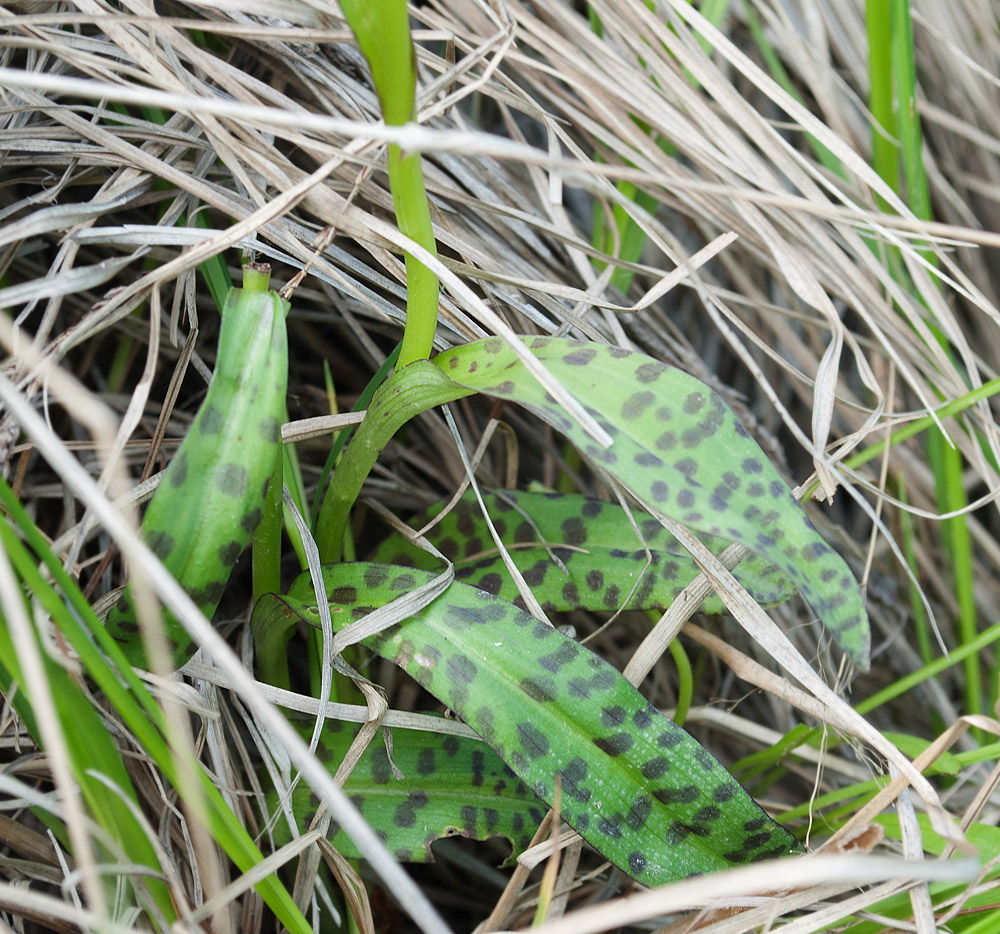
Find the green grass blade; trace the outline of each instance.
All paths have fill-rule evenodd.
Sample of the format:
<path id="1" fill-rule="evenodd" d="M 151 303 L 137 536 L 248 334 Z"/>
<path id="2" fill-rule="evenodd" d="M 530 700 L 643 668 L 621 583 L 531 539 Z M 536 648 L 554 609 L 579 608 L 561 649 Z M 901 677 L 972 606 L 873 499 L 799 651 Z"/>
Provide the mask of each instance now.
<path id="1" fill-rule="evenodd" d="M 178 783 L 177 759 L 164 738 L 167 729 L 162 712 L 104 627 L 94 614 L 85 597 L 48 548 L 45 540 L 5 481 L 0 476 L 0 501 L 26 543 L 51 576 L 58 593 L 46 583 L 38 571 L 37 562 L 30 557 L 17 565 L 30 593 L 39 598 L 58 625 L 63 636 L 78 655 L 82 666 L 104 694 L 126 727 L 172 784 Z M 194 765 L 208 810 L 206 816 L 213 837 L 241 871 L 247 872 L 264 860 L 263 855 L 208 776 Z M 301 934 L 309 934 L 311 929 L 280 880 L 271 874 L 256 884 L 261 897 L 288 930 Z M 5 538 L 3 544 L 13 556 L 17 539 Z M 5 523 L 0 522 L 0 534 L 10 533 Z"/>
<path id="2" fill-rule="evenodd" d="M 45 672 L 45 689 L 51 696 L 66 744 L 70 767 L 91 816 L 106 832 L 115 849 L 103 852 L 102 860 L 129 863 L 150 868 L 152 874 L 143 882 L 135 879 L 140 891 L 147 888 L 157 913 L 169 922 L 177 919 L 168 888 L 159 877 L 160 869 L 155 849 L 127 803 L 138 806 L 138 799 L 122 758 L 90 698 L 64 669 L 56 665 L 38 639 L 38 650 Z M 0 539 L 5 553 L 18 573 L 30 619 L 33 597 L 59 624 L 70 614 L 53 587 L 37 572 L 37 565 L 24 544 L 15 535 L 7 519 L 0 521 Z M 14 702 L 40 749 L 45 749 L 44 740 L 31 712 L 32 700 L 36 686 L 24 677 L 6 620 L 0 612 L 0 689 L 10 698 L 13 683 L 19 687 Z"/>

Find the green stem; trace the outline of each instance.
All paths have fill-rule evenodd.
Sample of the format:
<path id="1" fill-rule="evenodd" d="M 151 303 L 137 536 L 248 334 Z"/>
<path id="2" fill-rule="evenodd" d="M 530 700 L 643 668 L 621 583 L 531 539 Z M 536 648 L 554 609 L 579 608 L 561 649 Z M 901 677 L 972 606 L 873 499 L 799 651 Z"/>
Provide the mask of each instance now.
<path id="1" fill-rule="evenodd" d="M 433 407 L 473 394 L 474 390 L 467 389 L 454 383 L 435 365 L 427 361 L 418 361 L 405 368 L 400 368 L 375 391 L 366 416 L 347 448 L 327 490 L 317 522 L 316 539 L 322 561 L 327 563 L 341 560 L 343 541 L 351 508 L 361 491 L 364 482 L 382 450 L 398 429 L 413 417 Z"/>
<path id="2" fill-rule="evenodd" d="M 673 719 L 679 726 L 683 726 L 692 702 L 694 686 L 692 668 L 687 653 L 679 639 L 675 638 L 670 644 L 669 649 L 678 672 L 677 703 Z"/>
<path id="3" fill-rule="evenodd" d="M 340 6 L 370 67 L 386 126 L 401 126 L 415 119 L 416 59 L 410 30 L 406 0 L 342 0 Z M 419 153 L 404 154 L 398 145 L 390 144 L 388 151 L 388 171 L 391 190 L 399 231 L 434 255 L 436 248 Z M 400 359 L 400 367 L 430 356 L 437 320 L 439 283 L 436 275 L 408 253 L 406 257 L 407 285 L 406 323 Z"/>
<path id="4" fill-rule="evenodd" d="M 252 583 L 254 604 L 264 593 L 277 593 L 281 592 L 280 567 L 283 516 L 282 503 L 282 486 L 283 464 L 279 456 L 265 498 L 262 519 L 254 533 L 252 552 Z M 256 665 L 259 677 L 265 682 L 287 689 L 291 687 L 286 653 L 276 650 L 268 633 L 255 633 Z"/>
<path id="5" fill-rule="evenodd" d="M 436 247 L 419 153 L 404 155 L 398 146 L 393 144 L 389 146 L 388 172 L 398 226 L 401 232 L 436 256 Z M 437 322 L 439 287 L 438 277 L 408 252 L 405 257 L 407 276 L 407 301 L 406 324 L 399 357 L 399 366 L 403 367 L 418 360 L 427 359 L 432 351 Z"/>

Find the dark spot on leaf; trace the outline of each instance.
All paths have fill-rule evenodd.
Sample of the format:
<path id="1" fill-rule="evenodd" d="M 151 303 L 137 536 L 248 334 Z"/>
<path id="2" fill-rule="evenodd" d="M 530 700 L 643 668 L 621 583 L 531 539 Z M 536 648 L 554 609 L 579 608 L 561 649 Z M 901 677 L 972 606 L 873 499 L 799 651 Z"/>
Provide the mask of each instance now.
<path id="1" fill-rule="evenodd" d="M 413 809 L 413 805 L 408 801 L 401 801 L 396 807 L 396 811 L 392 819 L 394 824 L 398 827 L 412 827 L 417 821 L 417 816 Z"/>
<path id="2" fill-rule="evenodd" d="M 280 428 L 280 424 L 277 418 L 271 416 L 261 420 L 259 424 L 258 429 L 260 436 L 264 441 L 272 444 L 280 441 L 281 437 Z"/>
<path id="3" fill-rule="evenodd" d="M 248 479 L 247 469 L 238 463 L 230 463 L 222 467 L 217 478 L 218 489 L 225 495 L 236 497 L 242 497 L 246 490 Z"/>
<path id="4" fill-rule="evenodd" d="M 462 509 L 458 514 L 457 524 L 457 528 L 460 533 L 467 537 L 473 535 L 476 529 L 476 523 L 469 509 Z"/>
<path id="5" fill-rule="evenodd" d="M 566 364 L 572 366 L 584 366 L 590 363 L 596 357 L 597 353 L 596 348 L 590 347 L 585 347 L 566 354 L 562 357 L 562 361 Z"/>
<path id="6" fill-rule="evenodd" d="M 203 587 L 194 589 L 190 591 L 190 596 L 207 616 L 211 616 L 220 600 L 225 588 L 225 582 L 216 580 L 206 583 Z"/>
<path id="7" fill-rule="evenodd" d="M 528 678 L 524 678 L 519 682 L 519 686 L 522 691 L 537 702 L 544 703 L 553 701 L 557 694 L 557 690 L 553 682 L 549 679 Z"/>
<path id="8" fill-rule="evenodd" d="M 220 563 L 225 567 L 232 567 L 236 562 L 242 552 L 243 548 L 242 544 L 237 541 L 231 541 L 219 547 L 218 555 Z"/>
<path id="9" fill-rule="evenodd" d="M 677 445 L 677 438 L 675 433 L 671 431 L 666 431 L 657 437 L 654 443 L 657 449 L 666 452 L 671 450 Z"/>
<path id="10" fill-rule="evenodd" d="M 371 765 L 371 771 L 373 783 L 381 785 L 388 784 L 392 777 L 392 771 L 384 748 L 378 747 L 372 756 Z"/>
<path id="11" fill-rule="evenodd" d="M 255 508 L 248 511 L 241 516 L 240 524 L 243 529 L 248 535 L 252 535 L 262 520 L 262 508 Z"/>
<path id="12" fill-rule="evenodd" d="M 626 713 L 624 707 L 617 706 L 602 708 L 601 715 L 601 722 L 604 727 L 620 726 L 626 720 Z"/>
<path id="13" fill-rule="evenodd" d="M 483 544 L 481 538 L 477 536 L 474 536 L 466 540 L 464 547 L 464 554 L 467 559 L 478 555 L 483 551 Z"/>
<path id="14" fill-rule="evenodd" d="M 471 759 L 472 781 L 473 786 L 478 787 L 484 785 L 485 760 L 485 753 L 481 750 L 477 749 L 472 752 Z"/>
<path id="15" fill-rule="evenodd" d="M 660 503 L 665 502 L 669 495 L 669 488 L 665 482 L 658 480 L 652 483 L 650 487 L 650 495 L 653 501 Z"/>
<path id="16" fill-rule="evenodd" d="M 709 752 L 702 747 L 698 747 L 695 751 L 694 755 L 705 770 L 710 771 L 714 769 L 717 764 L 716 762 Z"/>
<path id="17" fill-rule="evenodd" d="M 644 363 L 637 367 L 635 374 L 637 381 L 641 383 L 649 383 L 655 381 L 666 370 L 666 366 L 651 360 L 650 362 Z"/>
<path id="18" fill-rule="evenodd" d="M 559 772 L 563 785 L 563 789 L 576 800 L 582 802 L 589 800 L 591 792 L 580 787 L 580 783 L 586 780 L 589 770 L 586 761 L 580 757 L 576 757 L 570 761 L 566 767 Z"/>
<path id="19" fill-rule="evenodd" d="M 621 838 L 622 834 L 621 827 L 622 817 L 620 814 L 610 818 L 601 817 L 598 824 L 598 830 L 601 834 L 617 839 Z"/>
<path id="20" fill-rule="evenodd" d="M 630 734 L 622 732 L 606 737 L 600 737 L 592 740 L 593 744 L 611 757 L 616 757 L 626 752 L 632 747 L 634 740 Z"/>
<path id="21" fill-rule="evenodd" d="M 339 605 L 355 605 L 358 601 L 358 595 L 357 588 L 352 586 L 345 585 L 334 588 L 329 595 L 330 601 Z"/>
<path id="22" fill-rule="evenodd" d="M 656 398 L 653 392 L 647 390 L 634 393 L 627 398 L 622 406 L 621 415 L 624 419 L 631 420 L 641 417 L 646 410 L 652 405 Z"/>
<path id="23" fill-rule="evenodd" d="M 181 450 L 170 464 L 167 471 L 167 478 L 171 486 L 175 488 L 182 487 L 187 482 L 188 468 L 188 462 L 187 451 Z"/>
<path id="24" fill-rule="evenodd" d="M 665 837 L 665 842 L 669 845 L 673 846 L 682 843 L 686 837 L 691 833 L 690 829 L 680 821 L 674 820 L 668 827 Z"/>
<path id="25" fill-rule="evenodd" d="M 446 664 L 447 673 L 454 686 L 454 682 L 469 684 L 473 682 L 478 674 L 478 670 L 474 662 L 466 656 L 462 655 L 455 655 L 450 658 Z"/>
<path id="26" fill-rule="evenodd" d="M 539 664 L 548 670 L 553 672 L 557 672 L 565 665 L 570 663 L 576 659 L 581 651 L 579 647 L 575 642 L 568 640 L 563 642 L 555 652 L 539 657 Z"/>
<path id="27" fill-rule="evenodd" d="M 602 501 L 595 499 L 586 499 L 581 508 L 581 513 L 584 518 L 595 518 L 603 510 L 604 504 Z"/>
<path id="28" fill-rule="evenodd" d="M 642 830 L 653 808 L 652 801 L 648 795 L 641 795 L 632 805 L 626 818 L 626 822 L 631 829 L 638 832 Z"/>
<path id="29" fill-rule="evenodd" d="M 732 782 L 722 784 L 716 787 L 713 793 L 713 800 L 717 803 L 725 803 L 732 799 L 737 793 L 737 786 Z"/>
<path id="30" fill-rule="evenodd" d="M 529 722 L 517 723 L 517 731 L 520 745 L 531 759 L 536 759 L 547 755 L 549 751 L 549 742 L 546 736 L 539 729 Z"/>
<path id="31" fill-rule="evenodd" d="M 531 524 L 526 520 L 519 523 L 514 532 L 514 542 L 521 544 L 536 541 L 535 531 Z"/>
<path id="32" fill-rule="evenodd" d="M 663 748 L 671 748 L 682 742 L 683 738 L 683 732 L 675 726 L 673 730 L 669 729 L 662 732 L 657 738 L 657 745 Z"/>
<path id="33" fill-rule="evenodd" d="M 529 568 L 522 570 L 522 575 L 525 581 L 529 586 L 536 587 L 542 584 L 545 578 L 549 564 L 544 560 L 539 560 Z"/>
<path id="34" fill-rule="evenodd" d="M 584 679 L 577 677 L 573 677 L 567 683 L 567 687 L 571 698 L 584 699 L 589 698 L 591 688 L 589 682 Z"/>
<path id="35" fill-rule="evenodd" d="M 698 462 L 691 458 L 682 458 L 675 463 L 675 468 L 686 476 L 690 481 L 698 469 Z"/>
<path id="36" fill-rule="evenodd" d="M 769 831 L 755 834 L 747 838 L 743 843 L 743 847 L 744 851 L 748 851 L 756 849 L 770 841 L 772 833 Z"/>
<path id="37" fill-rule="evenodd" d="M 556 634 L 556 630 L 550 625 L 549 625 L 539 620 L 534 622 L 533 631 L 533 636 L 539 640 L 545 640 Z"/>
<path id="38" fill-rule="evenodd" d="M 478 583 L 478 587 L 482 590 L 494 595 L 498 594 L 502 586 L 503 581 L 501 575 L 497 573 L 490 573 L 483 576 Z"/>
<path id="39" fill-rule="evenodd" d="M 814 561 L 828 553 L 832 550 L 825 543 L 819 542 L 814 542 L 804 547 L 801 551 L 801 556 L 803 560 L 811 562 Z"/>
<path id="40" fill-rule="evenodd" d="M 218 434 L 224 424 L 224 419 L 221 411 L 216 405 L 208 405 L 203 408 L 200 414 L 199 425 L 200 430 L 203 434 L 210 435 Z"/>
<path id="41" fill-rule="evenodd" d="M 644 854 L 638 851 L 631 851 L 628 857 L 629 869 L 630 874 L 634 877 L 640 875 L 646 867 L 646 858 Z"/>
<path id="42" fill-rule="evenodd" d="M 577 517 L 569 517 L 561 523 L 560 528 L 563 538 L 564 544 L 577 546 L 583 544 L 587 539 L 587 532 L 586 527 L 581 518 Z"/>
<path id="43" fill-rule="evenodd" d="M 175 541 L 170 535 L 163 531 L 159 530 L 152 530 L 145 536 L 147 544 L 157 557 L 162 561 L 166 560 L 172 551 L 175 545 Z"/>
<path id="44" fill-rule="evenodd" d="M 705 401 L 705 397 L 703 393 L 695 391 L 687 395 L 684 400 L 683 407 L 683 411 L 689 415 L 694 415 L 704 407 Z"/>
<path id="45" fill-rule="evenodd" d="M 670 761 L 664 757 L 655 757 L 643 763 L 642 770 L 643 775 L 647 780 L 652 780 L 660 777 L 668 771 L 670 767 Z"/>
<path id="46" fill-rule="evenodd" d="M 421 748 L 418 754 L 416 770 L 418 774 L 424 776 L 433 774 L 438 770 L 435 761 L 435 750 L 431 747 Z"/>
<path id="47" fill-rule="evenodd" d="M 389 589 L 397 591 L 412 590 L 417 586 L 417 579 L 411 574 L 397 574 L 389 583 Z"/>

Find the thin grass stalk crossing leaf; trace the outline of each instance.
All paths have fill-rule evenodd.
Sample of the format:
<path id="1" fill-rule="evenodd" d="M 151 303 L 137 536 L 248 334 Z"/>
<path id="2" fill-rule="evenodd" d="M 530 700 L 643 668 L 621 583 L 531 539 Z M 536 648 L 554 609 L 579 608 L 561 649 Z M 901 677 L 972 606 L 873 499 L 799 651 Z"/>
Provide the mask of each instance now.
<path id="1" fill-rule="evenodd" d="M 611 665 L 564 635 L 516 607 L 465 584 L 453 583 L 443 594 L 407 621 L 362 643 L 397 664 L 478 732 L 538 797 L 551 804 L 557 775 L 562 785 L 562 817 L 607 858 L 641 882 L 652 885 L 797 851 L 795 838 L 766 815 L 706 749 L 656 709 Z M 335 627 L 341 628 L 434 578 L 434 573 L 373 563 L 325 565 L 324 583 Z M 265 596 L 254 610 L 254 625 L 288 629 L 298 617 L 318 625 L 318 612 L 309 574 L 300 575 L 285 597 Z"/>
<path id="2" fill-rule="evenodd" d="M 147 543 L 209 618 L 213 615 L 235 564 L 262 518 L 267 491 L 280 456 L 280 427 L 284 412 L 287 381 L 287 343 L 285 319 L 290 305 L 267 287 L 269 274 L 247 267 L 245 288 L 231 290 L 224 306 L 216 367 L 206 398 L 149 505 L 141 527 Z M 128 587 L 108 616 L 107 627 L 131 663 L 148 668 Z M 164 625 L 174 652 L 173 664 L 180 665 L 191 653 L 191 641 L 185 629 L 168 614 Z"/>
<path id="3" fill-rule="evenodd" d="M 700 571 L 690 555 L 660 523 L 637 508 L 633 512 L 634 526 L 622 506 L 581 495 L 504 490 L 482 494 L 496 531 L 545 612 L 574 610 L 617 611 L 622 609 L 665 610 Z M 496 548 L 474 494 L 468 491 L 424 537 L 455 565 L 455 578 L 527 609 Z M 733 573 L 758 603 L 767 607 L 793 597 L 796 588 L 767 560 L 750 555 Z M 441 562 L 397 532 L 378 545 L 372 560 L 432 570 L 440 567 Z M 705 613 L 723 613 L 727 611 L 721 599 L 713 594 L 698 608 Z M 717 555 L 729 543 L 703 534 L 702 540 Z M 415 525 L 438 516 L 448 501 L 432 505 Z"/>

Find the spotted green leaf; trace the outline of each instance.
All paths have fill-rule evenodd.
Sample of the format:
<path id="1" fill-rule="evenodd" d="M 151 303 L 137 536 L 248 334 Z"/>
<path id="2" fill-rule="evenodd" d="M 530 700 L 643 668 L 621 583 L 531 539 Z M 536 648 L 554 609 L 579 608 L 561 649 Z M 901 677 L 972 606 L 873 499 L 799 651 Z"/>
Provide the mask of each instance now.
<path id="1" fill-rule="evenodd" d="M 638 534 L 622 506 L 575 494 L 521 492 L 508 490 L 482 494 L 495 529 L 545 612 L 573 610 L 665 609 L 700 572 L 690 555 L 659 522 L 637 509 L 632 511 Z M 526 608 L 491 536 L 474 493 L 469 490 L 425 537 L 455 565 L 456 578 Z M 762 606 L 783 602 L 795 593 L 794 587 L 767 560 L 751 555 L 735 569 L 736 577 Z M 440 567 L 440 561 L 396 532 L 379 545 L 372 560 L 433 570 Z M 720 597 L 712 595 L 700 607 L 705 614 L 726 612 Z M 440 514 L 447 500 L 431 506 L 415 525 L 419 526 Z M 728 543 L 703 534 L 700 538 L 718 555 Z"/>
<path id="2" fill-rule="evenodd" d="M 143 538 L 209 619 L 214 613 L 233 568 L 260 521 L 266 492 L 280 454 L 280 426 L 284 412 L 287 381 L 287 344 L 285 319 L 290 305 L 275 292 L 266 290 L 267 277 L 257 272 L 247 276 L 245 289 L 231 289 L 224 305 L 216 366 L 207 395 L 148 507 L 142 525 Z M 129 587 L 108 615 L 106 626 L 133 665 L 148 667 L 132 606 Z M 191 653 L 191 639 L 179 622 L 166 613 L 165 631 L 174 649 L 174 665 L 181 665 Z"/>
<path id="3" fill-rule="evenodd" d="M 558 338 L 528 337 L 525 344 L 614 440 L 608 449 L 592 441 L 527 371 L 505 342 L 494 337 L 436 355 L 432 361 L 458 385 L 522 405 L 565 434 L 586 457 L 621 481 L 652 510 L 661 512 L 697 531 L 742 544 L 774 565 L 791 581 L 856 666 L 868 668 L 870 632 L 859 586 L 843 559 L 820 537 L 780 475 L 719 396 L 694 377 L 641 354 L 611 346 Z"/>
<path id="4" fill-rule="evenodd" d="M 644 884 L 653 885 L 795 851 L 799 845 L 786 830 L 769 818 L 707 750 L 660 712 L 605 660 L 513 605 L 458 581 L 418 614 L 362 643 L 395 663 L 472 726 L 541 800 L 551 803 L 556 775 L 561 780 L 562 817 L 614 864 Z M 374 563 L 349 563 L 324 566 L 324 583 L 335 627 L 339 629 L 433 578 L 434 573 Z M 266 595 L 255 608 L 253 626 L 289 627 L 298 617 L 318 626 L 318 614 L 310 576 L 301 574 L 285 597 Z"/>
<path id="5" fill-rule="evenodd" d="M 484 742 L 474 738 L 394 728 L 392 762 L 403 776 L 395 778 L 381 736 L 371 742 L 344 785 L 344 791 L 400 862 L 421 862 L 433 860 L 430 844 L 443 837 L 462 836 L 481 841 L 498 836 L 508 839 L 515 855 L 526 849 L 547 808 Z M 316 754 L 335 772 L 358 731 L 357 725 L 331 720 L 324 730 Z M 300 783 L 293 793 L 293 810 L 302 831 L 306 829 L 318 803 L 308 788 Z M 333 825 L 329 836 L 334 845 L 344 856 L 361 857 L 360 852 L 344 831 Z M 275 829 L 275 841 L 281 845 L 289 837 L 280 817 Z"/>

